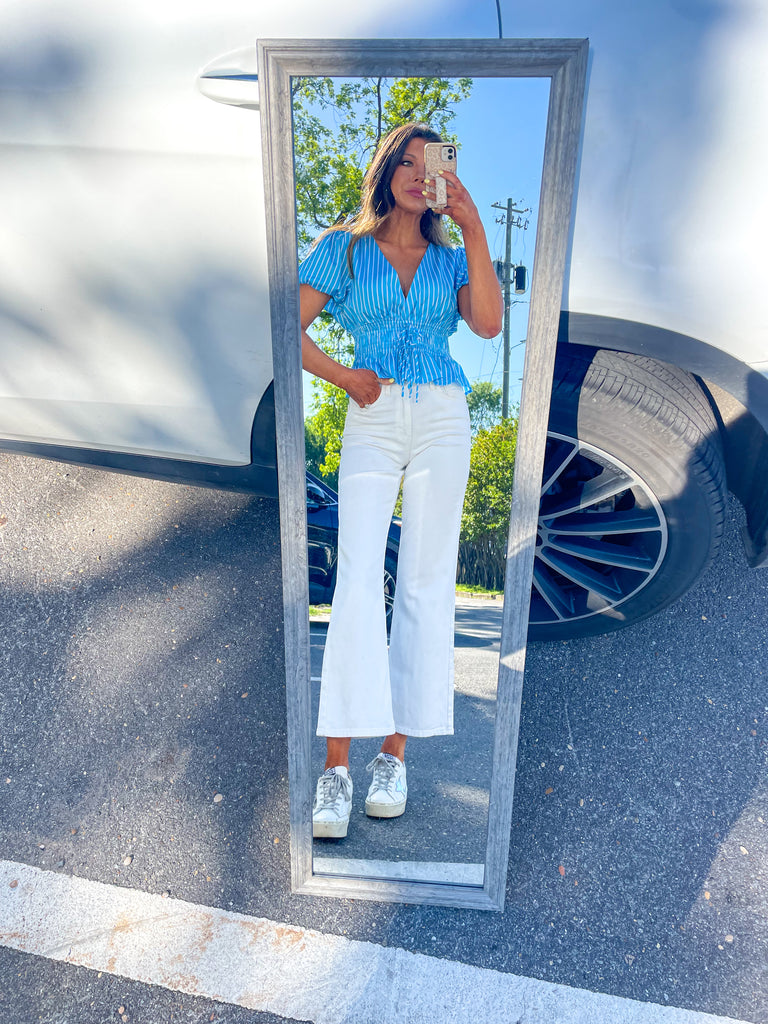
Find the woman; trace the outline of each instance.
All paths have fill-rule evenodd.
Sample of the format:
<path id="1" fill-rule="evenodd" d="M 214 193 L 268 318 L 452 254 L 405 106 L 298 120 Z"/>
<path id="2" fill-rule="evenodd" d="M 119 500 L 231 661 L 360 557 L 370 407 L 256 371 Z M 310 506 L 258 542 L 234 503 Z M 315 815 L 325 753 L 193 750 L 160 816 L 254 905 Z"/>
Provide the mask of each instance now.
<path id="1" fill-rule="evenodd" d="M 441 215 L 427 208 L 426 198 L 435 194 L 434 182 L 425 180 L 424 146 L 442 138 L 425 124 L 407 123 L 390 132 L 382 141 L 364 179 L 360 212 L 351 222 L 324 233 L 299 268 L 303 368 L 345 390 L 350 397 L 339 468 L 339 547 L 337 581 L 324 657 L 317 734 L 327 737 L 326 771 L 318 781 L 313 813 L 313 832 L 316 837 L 344 837 L 347 832 L 353 794 L 348 762 L 351 737 L 385 735 L 380 752 L 367 768 L 374 772 L 365 805 L 369 816 L 396 817 L 405 811 L 407 788 L 404 758 L 407 736 L 453 734 L 453 629 L 456 561 L 462 507 L 469 467 L 470 433 L 465 393 L 471 390 L 462 369 L 450 356 L 448 340 L 461 316 L 478 336 L 491 339 L 501 330 L 502 298 L 477 208 L 457 176 L 446 171 L 448 202 L 444 210 L 462 230 L 464 248 L 450 248 Z M 352 368 L 337 363 L 314 344 L 306 330 L 325 307 L 355 338 L 355 359 Z M 383 584 L 386 539 L 401 480 L 403 487 L 402 527 L 389 653 L 387 647 Z"/>

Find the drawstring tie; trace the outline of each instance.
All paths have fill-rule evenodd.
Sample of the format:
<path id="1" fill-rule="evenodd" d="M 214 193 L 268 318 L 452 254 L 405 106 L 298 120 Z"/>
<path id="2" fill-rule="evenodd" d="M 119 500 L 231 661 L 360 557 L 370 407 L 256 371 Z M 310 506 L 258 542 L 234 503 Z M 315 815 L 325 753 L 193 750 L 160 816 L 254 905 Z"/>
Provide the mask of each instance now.
<path id="1" fill-rule="evenodd" d="M 416 364 L 415 351 L 415 345 L 424 345 L 422 334 L 406 326 L 397 330 L 393 343 L 398 378 L 401 382 L 401 396 L 404 397 L 406 382 L 408 383 L 409 397 L 414 398 L 413 390 L 414 382 L 416 386 L 415 401 L 418 402 L 419 392 L 419 383 L 416 379 L 418 375 Z"/>
<path id="2" fill-rule="evenodd" d="M 390 321 L 385 327 L 361 330 L 355 339 L 355 365 L 377 370 L 381 376 L 394 377 L 401 385 L 401 396 L 405 397 L 406 385 L 410 399 L 419 400 L 419 383 L 425 377 L 429 380 L 455 381 L 468 389 L 468 385 L 458 365 L 451 359 L 446 335 L 432 329 L 430 325 L 417 325 L 407 322 Z"/>

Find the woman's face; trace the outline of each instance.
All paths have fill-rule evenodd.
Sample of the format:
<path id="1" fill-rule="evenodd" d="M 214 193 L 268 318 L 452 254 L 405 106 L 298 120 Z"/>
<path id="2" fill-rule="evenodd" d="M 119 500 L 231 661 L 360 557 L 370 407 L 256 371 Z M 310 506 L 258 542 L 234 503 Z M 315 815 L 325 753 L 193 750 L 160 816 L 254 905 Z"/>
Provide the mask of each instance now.
<path id="1" fill-rule="evenodd" d="M 425 170 L 424 157 L 425 139 L 416 137 L 410 140 L 402 157 L 391 179 L 390 186 L 396 205 L 405 212 L 417 213 L 422 214 L 426 209 L 426 201 L 423 195 Z"/>

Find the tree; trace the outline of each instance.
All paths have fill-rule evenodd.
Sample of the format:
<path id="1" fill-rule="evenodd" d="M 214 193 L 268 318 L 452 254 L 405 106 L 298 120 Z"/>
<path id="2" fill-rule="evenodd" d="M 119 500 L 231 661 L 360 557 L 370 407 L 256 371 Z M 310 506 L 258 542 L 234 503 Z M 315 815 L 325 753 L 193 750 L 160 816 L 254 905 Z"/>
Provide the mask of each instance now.
<path id="1" fill-rule="evenodd" d="M 491 589 L 504 589 L 505 555 L 511 503 L 518 421 L 516 415 L 499 423 L 490 429 L 480 429 L 473 442 L 470 459 L 470 469 L 461 526 L 458 581 Z"/>
<path id="2" fill-rule="evenodd" d="M 305 419 L 305 452 L 307 469 L 316 475 L 325 478 L 332 487 L 337 488 L 339 463 L 342 437 L 348 402 L 348 397 L 346 393 L 328 382 L 318 380 L 313 382 L 315 411 Z"/>
<path id="3" fill-rule="evenodd" d="M 297 78 L 293 80 L 294 153 L 299 251 L 304 251 L 318 233 L 357 212 L 364 173 L 382 136 L 397 125 L 414 120 L 426 122 L 449 141 L 458 144 L 449 127 L 455 116 L 455 105 L 470 95 L 472 79 L 413 78 L 392 80 L 369 77 L 350 81 L 327 78 Z"/>
<path id="4" fill-rule="evenodd" d="M 491 381 L 477 381 L 472 384 L 472 391 L 467 397 L 472 433 L 473 437 L 481 430 L 487 430 L 494 426 L 501 418 L 502 389 L 494 386 Z"/>
<path id="5" fill-rule="evenodd" d="M 321 231 L 356 214 L 364 173 L 382 136 L 394 126 L 413 120 L 427 122 L 447 140 L 459 145 L 450 131 L 456 104 L 470 95 L 472 79 L 449 80 L 440 78 L 389 79 L 371 77 L 349 81 L 326 78 L 297 78 L 293 80 L 294 146 L 298 243 L 302 253 Z M 308 469 L 319 474 L 335 487 L 347 399 L 347 395 L 324 381 L 314 380 L 313 408 L 304 425 Z M 350 336 L 324 311 L 312 327 L 315 342 L 336 360 L 350 366 L 354 353 Z M 460 241 L 454 225 L 454 241 Z"/>
<path id="6" fill-rule="evenodd" d="M 319 466 L 325 461 L 325 445 L 321 431 L 311 417 L 307 417 L 304 424 L 305 440 L 305 460 L 307 470 L 317 476 L 323 476 Z M 328 482 L 335 487 L 337 482 L 332 483 L 329 477 Z"/>

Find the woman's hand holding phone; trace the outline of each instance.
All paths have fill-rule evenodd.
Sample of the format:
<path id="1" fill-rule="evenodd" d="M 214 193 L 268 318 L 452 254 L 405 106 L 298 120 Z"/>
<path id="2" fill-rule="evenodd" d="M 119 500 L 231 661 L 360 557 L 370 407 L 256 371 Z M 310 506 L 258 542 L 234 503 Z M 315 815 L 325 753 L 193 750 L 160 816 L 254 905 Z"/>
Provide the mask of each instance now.
<path id="1" fill-rule="evenodd" d="M 481 226 L 481 221 L 476 207 L 469 193 L 455 174 L 446 170 L 439 173 L 445 181 L 447 189 L 447 204 L 443 209 L 462 230 Z M 425 179 L 426 194 L 433 200 L 436 192 L 434 179 Z"/>

